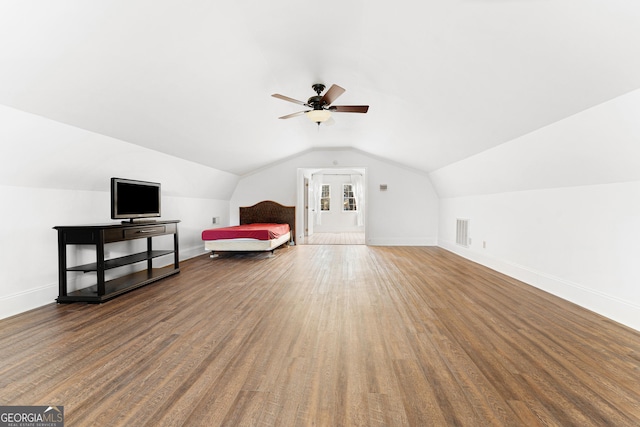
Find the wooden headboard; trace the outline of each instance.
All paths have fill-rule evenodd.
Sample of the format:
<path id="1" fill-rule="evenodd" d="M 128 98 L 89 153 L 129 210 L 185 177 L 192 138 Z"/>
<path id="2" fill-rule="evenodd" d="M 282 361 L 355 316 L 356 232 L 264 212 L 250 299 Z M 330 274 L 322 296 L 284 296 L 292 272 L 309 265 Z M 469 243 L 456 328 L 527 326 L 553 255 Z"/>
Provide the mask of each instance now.
<path id="1" fill-rule="evenodd" d="M 285 206 L 273 201 L 262 201 L 252 206 L 239 208 L 240 220 L 240 225 L 255 223 L 270 223 L 289 224 L 292 238 L 295 242 L 295 206 Z"/>

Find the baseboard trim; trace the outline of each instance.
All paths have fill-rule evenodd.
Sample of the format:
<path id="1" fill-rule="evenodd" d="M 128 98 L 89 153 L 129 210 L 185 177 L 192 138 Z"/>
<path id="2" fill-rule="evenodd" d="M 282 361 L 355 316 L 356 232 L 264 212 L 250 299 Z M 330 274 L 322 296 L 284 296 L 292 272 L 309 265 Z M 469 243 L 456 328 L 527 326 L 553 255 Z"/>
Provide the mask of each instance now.
<path id="1" fill-rule="evenodd" d="M 374 246 L 437 246 L 437 239 L 433 238 L 367 238 L 367 245 Z"/>
<path id="2" fill-rule="evenodd" d="M 58 293 L 58 284 L 56 283 L 47 285 L 32 289 L 9 295 L 0 298 L 0 319 L 11 317 L 49 304 L 55 304 Z M 206 254 L 207 252 L 202 245 L 184 250 L 180 250 L 180 261 L 182 261 Z"/>
<path id="3" fill-rule="evenodd" d="M 587 288 L 579 284 L 516 264 L 506 260 L 479 253 L 451 242 L 439 240 L 438 246 L 453 253 L 542 290 L 578 305 L 631 328 L 640 331 L 640 306 L 634 304 L 614 296 Z"/>
<path id="4" fill-rule="evenodd" d="M 199 256 L 205 254 L 209 252 L 204 247 L 204 241 L 202 245 L 201 245 L 185 249 L 180 249 L 180 260 L 182 261 Z"/>
<path id="5" fill-rule="evenodd" d="M 58 294 L 58 285 L 55 283 L 9 295 L 0 298 L 0 319 L 11 317 L 22 313 L 48 304 L 55 303 L 55 299 Z"/>

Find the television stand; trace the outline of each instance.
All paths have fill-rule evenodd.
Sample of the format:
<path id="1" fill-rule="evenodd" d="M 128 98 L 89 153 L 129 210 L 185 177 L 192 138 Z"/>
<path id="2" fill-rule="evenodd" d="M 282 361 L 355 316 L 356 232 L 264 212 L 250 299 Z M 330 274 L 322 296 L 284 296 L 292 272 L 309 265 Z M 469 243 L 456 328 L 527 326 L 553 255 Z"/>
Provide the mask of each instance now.
<path id="1" fill-rule="evenodd" d="M 161 220 L 150 223 L 131 222 L 77 226 L 58 226 L 54 227 L 58 232 L 59 294 L 57 303 L 83 302 L 92 303 L 101 303 L 127 292 L 170 276 L 179 273 L 179 260 L 177 220 Z M 105 244 L 133 240 L 143 238 L 147 239 L 147 251 L 136 253 L 112 259 L 105 260 Z M 67 245 L 94 245 L 96 252 L 96 262 L 72 267 L 67 266 Z M 97 281 L 96 285 L 71 292 L 67 290 L 67 272 L 95 272 L 97 276 Z M 134 264 L 146 261 L 146 269 L 133 273 L 123 275 L 105 282 L 105 271 L 116 268 Z M 173 235 L 173 248 L 165 250 L 153 250 L 152 245 L 152 238 L 164 235 Z M 173 255 L 173 263 L 167 266 L 159 268 L 153 268 L 153 259 L 168 255 Z"/>

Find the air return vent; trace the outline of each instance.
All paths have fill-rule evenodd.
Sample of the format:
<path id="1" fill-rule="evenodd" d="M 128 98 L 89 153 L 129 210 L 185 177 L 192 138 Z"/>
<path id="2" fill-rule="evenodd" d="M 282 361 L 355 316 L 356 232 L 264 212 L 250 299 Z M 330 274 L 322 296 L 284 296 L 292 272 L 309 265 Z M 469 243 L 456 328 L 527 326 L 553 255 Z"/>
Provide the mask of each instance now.
<path id="1" fill-rule="evenodd" d="M 457 219 L 456 226 L 456 243 L 461 246 L 468 247 L 468 243 L 469 239 L 468 240 L 469 228 L 469 219 Z"/>

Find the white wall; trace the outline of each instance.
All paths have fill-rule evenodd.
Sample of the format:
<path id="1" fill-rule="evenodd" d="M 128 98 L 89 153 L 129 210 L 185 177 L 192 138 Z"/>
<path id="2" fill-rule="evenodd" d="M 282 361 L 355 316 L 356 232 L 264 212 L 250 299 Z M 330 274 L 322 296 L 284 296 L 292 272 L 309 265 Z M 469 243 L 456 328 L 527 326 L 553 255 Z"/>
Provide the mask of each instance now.
<path id="1" fill-rule="evenodd" d="M 272 200 L 285 205 L 296 205 L 298 198 L 298 168 L 366 168 L 367 204 L 365 221 L 367 244 L 374 245 L 434 245 L 437 241 L 438 199 L 428 176 L 415 171 L 383 160 L 354 149 L 319 149 L 306 152 L 241 178 L 231 199 L 231 224 L 239 223 L 238 210 L 239 206 L 249 206 L 263 200 Z M 388 190 L 383 192 L 379 190 L 379 184 L 388 184 Z M 302 236 L 302 227 L 298 226 L 297 235 Z"/>
<path id="2" fill-rule="evenodd" d="M 205 252 L 200 237 L 201 230 L 210 227 L 213 215 L 228 222 L 229 200 L 239 177 L 223 172 L 111 138 L 89 132 L 0 105 L 0 224 L 0 319 L 54 301 L 58 294 L 57 281 L 57 235 L 52 226 L 110 222 L 109 179 L 114 176 L 160 182 L 162 186 L 162 219 L 179 219 L 180 254 L 182 259 Z M 92 250 L 79 250 L 70 255 L 79 258 L 94 256 Z M 112 253 L 122 249 L 115 246 Z"/>
<path id="3" fill-rule="evenodd" d="M 640 91 L 635 91 L 495 148 L 436 171 L 430 175 L 440 195 L 439 245 L 627 325 L 640 330 L 640 208 Z M 471 246 L 466 249 L 455 244 L 455 218 L 470 219 Z"/>

